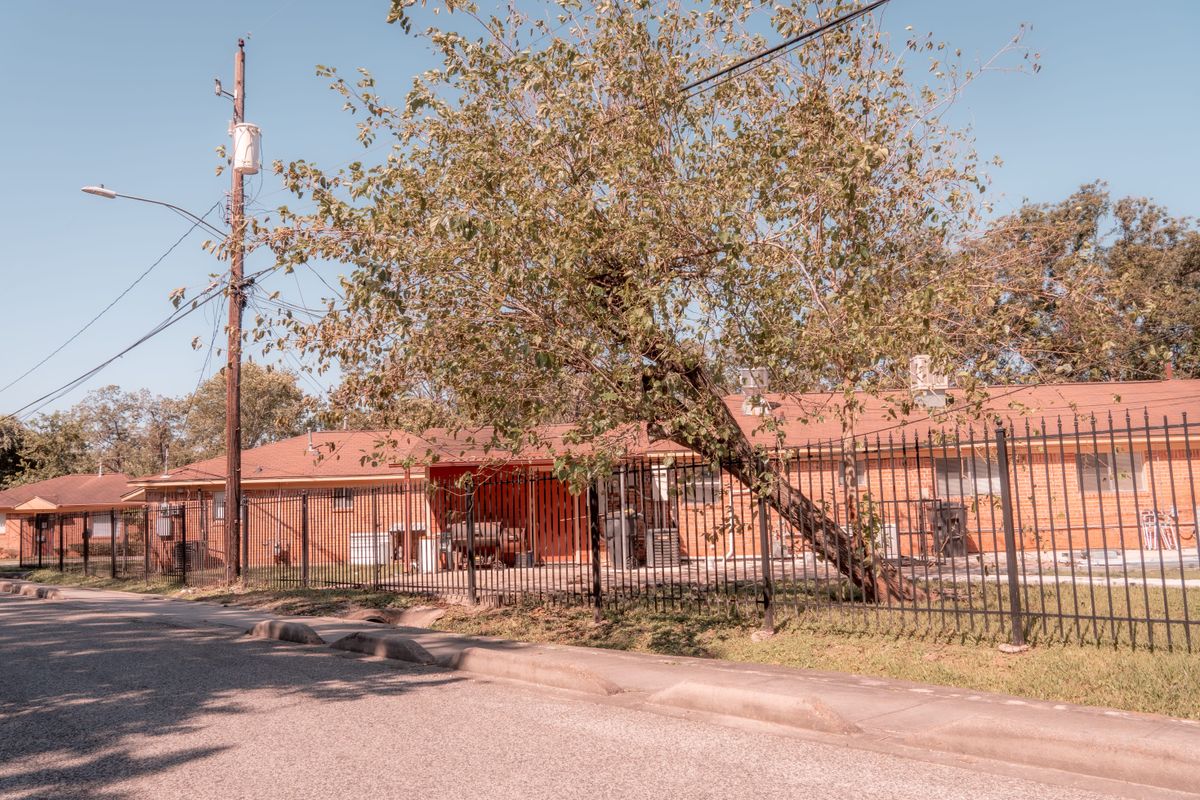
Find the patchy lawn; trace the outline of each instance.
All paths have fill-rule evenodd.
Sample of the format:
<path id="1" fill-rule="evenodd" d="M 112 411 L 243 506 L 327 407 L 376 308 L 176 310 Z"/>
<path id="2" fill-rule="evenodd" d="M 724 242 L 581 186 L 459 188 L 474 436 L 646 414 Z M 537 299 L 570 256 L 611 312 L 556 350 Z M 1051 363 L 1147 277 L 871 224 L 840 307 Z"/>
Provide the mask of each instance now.
<path id="1" fill-rule="evenodd" d="M 435 626 L 440 630 L 521 640 L 782 665 L 813 670 L 845 672 L 1003 693 L 1025 697 L 1200 719 L 1200 654 L 1135 651 L 1115 646 L 1040 645 L 1021 655 L 1002 655 L 993 643 L 965 635 L 936 634 L 914 630 L 883 632 L 855 622 L 850 616 L 827 613 L 782 617 L 775 636 L 760 642 L 752 638 L 758 622 L 725 616 L 634 608 L 606 611 L 603 625 L 594 626 L 589 608 L 536 605 L 522 605 L 493 608 L 446 605 L 446 614 Z M 247 589 L 185 589 L 141 581 L 119 581 L 46 571 L 32 574 L 32 581 L 170 594 L 177 597 L 251 607 L 289 615 L 331 616 L 362 608 L 402 607 L 430 603 L 425 599 L 391 593 L 348 589 L 267 590 Z"/>

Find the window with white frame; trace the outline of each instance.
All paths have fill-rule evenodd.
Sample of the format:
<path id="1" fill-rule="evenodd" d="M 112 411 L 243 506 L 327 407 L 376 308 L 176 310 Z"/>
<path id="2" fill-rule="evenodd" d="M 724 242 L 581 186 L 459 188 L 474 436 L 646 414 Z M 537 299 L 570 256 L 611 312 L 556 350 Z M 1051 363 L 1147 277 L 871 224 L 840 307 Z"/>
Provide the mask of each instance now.
<path id="1" fill-rule="evenodd" d="M 999 495 L 1001 491 L 1001 476 L 999 466 L 996 461 L 981 456 L 969 456 L 965 457 L 947 457 L 934 459 L 935 478 L 938 495 L 942 497 L 961 497 L 981 495 Z"/>
<path id="2" fill-rule="evenodd" d="M 0 513 L 0 534 L 3 534 L 7 532 L 7 521 L 5 513 Z"/>
<path id="3" fill-rule="evenodd" d="M 333 510 L 353 510 L 353 490 L 347 487 L 339 487 L 333 489 L 332 500 L 332 506 Z"/>
<path id="4" fill-rule="evenodd" d="M 222 491 L 213 492 L 212 499 L 212 519 L 215 521 L 221 521 L 225 519 L 225 503 L 226 493 Z"/>
<path id="5" fill-rule="evenodd" d="M 109 539 L 113 537 L 113 521 L 115 517 L 108 512 L 91 513 L 89 520 L 89 530 L 92 539 Z M 119 536 L 119 519 L 118 519 L 116 532 Z"/>
<path id="6" fill-rule="evenodd" d="M 1096 494 L 1118 492 L 1134 492 L 1142 489 L 1141 458 L 1135 453 L 1110 452 L 1076 453 L 1076 463 L 1081 492 L 1085 494 Z"/>
<path id="7" fill-rule="evenodd" d="M 689 504 L 712 504 L 720 501 L 722 494 L 722 473 L 719 467 L 708 464 L 700 464 L 680 469 L 677 476 L 677 482 L 681 490 L 683 502 Z"/>

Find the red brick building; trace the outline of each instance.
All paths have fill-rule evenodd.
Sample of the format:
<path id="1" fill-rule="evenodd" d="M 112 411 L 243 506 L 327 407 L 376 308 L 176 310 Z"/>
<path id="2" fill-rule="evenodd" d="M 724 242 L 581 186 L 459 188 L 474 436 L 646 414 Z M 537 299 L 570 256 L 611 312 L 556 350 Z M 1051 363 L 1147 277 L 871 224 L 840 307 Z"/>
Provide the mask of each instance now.
<path id="1" fill-rule="evenodd" d="M 313 562 L 363 564 L 389 560 L 407 567 L 446 568 L 461 549 L 465 511 L 464 475 L 472 474 L 476 545 L 484 555 L 512 565 L 586 561 L 589 545 L 586 500 L 550 477 L 549 448 L 512 455 L 486 451 L 487 430 L 468 435 L 431 431 L 420 437 L 374 432 L 321 432 L 246 451 L 243 458 L 249 565 L 289 565 L 306 542 Z M 1192 427 L 1200 414 L 1200 380 L 995 387 L 982 419 L 1003 418 L 1009 426 L 1009 461 L 1016 525 L 1023 550 L 1142 549 L 1190 542 L 1196 530 L 1197 500 L 1193 478 L 1200 472 L 1200 432 Z M 770 426 L 758 405 L 739 395 L 726 401 L 750 437 L 779 458 L 791 481 L 845 525 L 859 525 L 888 555 L 935 556 L 1003 549 L 999 504 L 1001 478 L 992 422 L 968 424 L 943 408 L 920 409 L 900 419 L 888 399 L 859 397 L 862 409 L 849 430 L 832 410 L 837 399 L 827 395 L 768 395 Z M 600 483 L 599 499 L 607 535 L 603 549 L 621 548 L 621 562 L 672 563 L 678 560 L 751 558 L 758 554 L 757 509 L 746 489 L 672 442 L 649 442 L 637 432 L 628 435 L 629 468 Z M 203 547 L 207 560 L 223 562 L 223 457 L 133 480 L 126 500 L 147 502 L 154 533 L 164 543 L 184 537 Z M 770 515 L 772 550 L 779 556 L 801 550 L 791 528 Z M 566 428 L 543 432 L 553 444 Z"/>
<path id="2" fill-rule="evenodd" d="M 24 563 L 58 563 L 60 550 L 64 560 L 82 559 L 86 545 L 90 555 L 105 556 L 115 548 L 119 554 L 125 545 L 129 512 L 141 513 L 142 503 L 124 499 L 130 490 L 126 475 L 110 473 L 68 475 L 11 488 L 0 493 L 0 519 L 3 531 L 0 535 L 0 550 L 22 555 Z"/>

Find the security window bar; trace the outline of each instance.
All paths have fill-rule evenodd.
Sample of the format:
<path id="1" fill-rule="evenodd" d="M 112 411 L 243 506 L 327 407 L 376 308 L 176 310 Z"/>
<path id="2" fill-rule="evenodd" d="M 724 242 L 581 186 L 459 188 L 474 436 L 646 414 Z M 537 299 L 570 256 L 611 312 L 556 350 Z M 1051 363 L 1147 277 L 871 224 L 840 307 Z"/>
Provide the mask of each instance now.
<path id="1" fill-rule="evenodd" d="M 334 488 L 332 498 L 332 506 L 333 510 L 353 510 L 353 491 L 349 488 Z"/>

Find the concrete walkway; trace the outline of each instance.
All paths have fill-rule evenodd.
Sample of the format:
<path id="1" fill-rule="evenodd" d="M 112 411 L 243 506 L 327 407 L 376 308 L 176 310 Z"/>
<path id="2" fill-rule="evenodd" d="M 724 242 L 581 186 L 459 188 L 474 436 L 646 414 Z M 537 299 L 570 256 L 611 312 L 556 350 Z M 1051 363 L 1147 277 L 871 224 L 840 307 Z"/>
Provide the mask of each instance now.
<path id="1" fill-rule="evenodd" d="M 63 587 L 41 599 L 25 584 L 28 602 L 79 605 L 119 617 L 182 627 L 220 626 L 261 636 L 434 666 L 471 674 L 587 694 L 600 701 L 660 713 L 764 724 L 797 733 L 830 738 L 864 749 L 910 750 L 913 754 L 948 753 L 1186 793 L 1200 788 L 1200 723 L 1150 715 L 1022 699 L 1008 696 L 836 673 L 824 673 L 761 665 L 487 639 L 341 618 L 282 617 L 259 611 L 155 596 Z"/>

